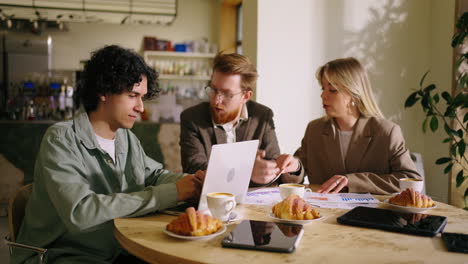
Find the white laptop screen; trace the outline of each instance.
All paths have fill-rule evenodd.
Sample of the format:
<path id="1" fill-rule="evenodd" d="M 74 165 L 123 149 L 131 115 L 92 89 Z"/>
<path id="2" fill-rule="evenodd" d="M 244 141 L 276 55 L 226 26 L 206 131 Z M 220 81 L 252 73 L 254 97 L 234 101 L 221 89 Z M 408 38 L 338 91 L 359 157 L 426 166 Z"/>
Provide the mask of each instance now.
<path id="1" fill-rule="evenodd" d="M 226 192 L 234 194 L 238 204 L 243 202 L 248 189 L 249 184 L 259 143 L 259 140 L 252 140 L 233 143 L 213 145 L 212 149 L 200 199 L 198 210 L 203 210 L 207 209 L 206 194 L 213 192 Z"/>
<path id="2" fill-rule="evenodd" d="M 243 202 L 247 192 L 259 143 L 259 140 L 252 140 L 233 143 L 213 145 L 210 156 L 198 207 L 198 211 L 207 210 L 206 194 L 213 192 L 226 192 L 234 194 L 236 198 L 236 202 L 239 204 Z M 187 207 L 193 206 L 193 204 L 183 203 L 175 207 L 161 211 L 164 213 L 177 215 L 185 211 Z"/>

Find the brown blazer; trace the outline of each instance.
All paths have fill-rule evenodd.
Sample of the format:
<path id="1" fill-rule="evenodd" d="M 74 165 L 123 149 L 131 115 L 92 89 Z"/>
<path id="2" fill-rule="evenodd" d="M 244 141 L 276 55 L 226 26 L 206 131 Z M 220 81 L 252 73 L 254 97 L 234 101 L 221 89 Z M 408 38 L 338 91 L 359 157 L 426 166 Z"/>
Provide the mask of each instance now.
<path id="1" fill-rule="evenodd" d="M 301 161 L 311 184 L 321 184 L 335 175 L 346 175 L 349 181 L 348 192 L 368 192 L 378 194 L 394 193 L 399 191 L 398 178 L 421 178 L 417 171 L 415 166 L 406 147 L 400 127 L 392 122 L 387 120 L 373 117 L 367 118 L 361 116 L 356 123 L 344 163 L 341 153 L 339 137 L 336 126 L 332 120 L 327 120 L 323 118 L 312 121 L 308 124 L 301 146 L 295 154 Z"/>
<path id="2" fill-rule="evenodd" d="M 183 171 L 187 173 L 194 173 L 198 170 L 206 170 L 212 146 L 216 144 L 226 143 L 226 136 L 222 127 L 214 127 L 210 111 L 208 102 L 204 102 L 184 110 L 181 114 L 181 133 L 180 137 L 181 159 Z M 249 100 L 246 104 L 248 113 L 248 119 L 240 123 L 236 129 L 236 135 L 237 141 L 243 141 L 259 139 L 259 148 L 266 151 L 266 159 L 275 159 L 280 153 L 273 120 L 273 113 L 271 109 L 258 103 Z M 279 182 L 301 182 L 304 177 L 284 174 L 280 178 Z M 259 185 L 251 182 L 250 187 Z"/>

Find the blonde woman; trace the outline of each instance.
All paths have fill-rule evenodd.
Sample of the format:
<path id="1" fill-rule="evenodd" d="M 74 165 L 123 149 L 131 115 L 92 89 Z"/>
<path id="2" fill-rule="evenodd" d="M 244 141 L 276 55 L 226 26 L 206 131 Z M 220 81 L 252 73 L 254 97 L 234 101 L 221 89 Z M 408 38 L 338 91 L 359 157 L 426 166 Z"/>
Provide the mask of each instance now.
<path id="1" fill-rule="evenodd" d="M 398 178 L 421 178 L 417 172 L 414 164 L 406 147 L 400 127 L 396 124 L 385 119 L 374 99 L 366 71 L 356 58 L 344 58 L 331 61 L 320 67 L 317 72 L 316 77 L 322 88 L 321 100 L 326 113 L 324 117 L 311 121 L 308 125 L 301 146 L 296 152 L 294 156 L 284 154 L 277 158 L 277 162 L 280 169 L 292 171 L 296 170 L 296 175 L 306 173 L 311 184 L 321 184 L 318 191 L 324 193 L 336 193 L 341 191 L 358 192 L 368 192 L 378 194 L 387 194 L 399 191 Z"/>

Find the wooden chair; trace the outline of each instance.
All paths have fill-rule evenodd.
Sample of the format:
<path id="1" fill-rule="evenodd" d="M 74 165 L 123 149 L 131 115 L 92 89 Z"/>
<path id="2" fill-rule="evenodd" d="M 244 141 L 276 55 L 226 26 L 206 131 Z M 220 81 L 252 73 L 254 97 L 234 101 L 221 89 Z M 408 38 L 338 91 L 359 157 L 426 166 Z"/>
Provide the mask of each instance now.
<path id="1" fill-rule="evenodd" d="M 9 203 L 8 214 L 9 234 L 5 238 L 5 242 L 9 247 L 11 256 L 12 252 L 12 248 L 20 248 L 32 251 L 38 254 L 39 259 L 40 263 L 44 263 L 47 249 L 41 248 L 15 242 L 24 217 L 26 205 L 32 191 L 32 184 L 29 184 L 22 187 L 14 194 Z"/>

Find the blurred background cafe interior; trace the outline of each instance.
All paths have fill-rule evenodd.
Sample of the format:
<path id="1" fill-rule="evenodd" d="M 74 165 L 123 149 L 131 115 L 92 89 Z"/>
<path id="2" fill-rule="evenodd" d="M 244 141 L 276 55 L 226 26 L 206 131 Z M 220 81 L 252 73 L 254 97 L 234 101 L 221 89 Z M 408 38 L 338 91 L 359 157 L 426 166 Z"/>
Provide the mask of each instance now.
<path id="1" fill-rule="evenodd" d="M 77 109 L 73 97 L 83 67 L 93 51 L 106 45 L 117 44 L 134 50 L 143 56 L 147 63 L 159 72 L 161 93 L 158 98 L 145 103 L 145 111 L 133 129 L 149 156 L 165 164 L 166 169 L 181 172 L 179 148 L 179 115 L 183 109 L 205 100 L 204 86 L 210 78 L 213 58 L 218 51 L 242 53 L 251 59 L 257 67 L 260 76 L 252 99 L 270 107 L 275 114 L 274 119 L 281 152 L 292 154 L 299 146 L 308 122 L 324 114 L 320 97 L 321 89 L 315 78 L 315 70 L 329 60 L 351 56 L 358 58 L 367 68 L 380 107 L 386 117 L 401 126 L 408 148 L 413 152 L 421 154 L 427 193 L 435 200 L 466 208 L 466 192 L 468 181 L 457 182 L 457 175 L 445 174 L 444 167 L 436 164 L 437 159 L 450 155 L 449 145 L 442 142 L 445 138 L 443 129 L 423 133 L 422 126 L 426 113 L 419 107 L 405 108 L 406 98 L 418 88 L 421 77 L 429 70 L 425 83 L 434 83 L 439 90 L 453 94 L 456 88 L 456 50 L 450 46 L 457 19 L 462 13 L 468 11 L 468 0 L 291 0 L 84 0 L 0 0 L 0 215 L 5 216 L 9 198 L 19 186 L 32 182 L 35 159 L 43 133 L 54 122 L 71 119 Z"/>

